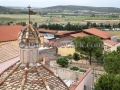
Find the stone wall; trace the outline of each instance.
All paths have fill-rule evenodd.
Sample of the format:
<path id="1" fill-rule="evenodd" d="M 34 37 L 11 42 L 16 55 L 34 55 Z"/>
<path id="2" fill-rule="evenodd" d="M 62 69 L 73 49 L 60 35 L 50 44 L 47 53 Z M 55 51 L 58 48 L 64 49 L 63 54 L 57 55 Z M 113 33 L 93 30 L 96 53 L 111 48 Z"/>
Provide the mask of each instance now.
<path id="1" fill-rule="evenodd" d="M 41 50 L 39 51 L 39 55 L 43 55 L 51 60 L 55 60 L 60 57 L 62 57 L 60 55 L 56 54 L 56 48 L 49 48 L 51 49 L 47 49 Z"/>
<path id="2" fill-rule="evenodd" d="M 51 67 L 50 65 L 50 69 L 55 73 L 59 75 L 61 79 L 65 80 L 69 80 L 73 81 L 73 83 L 77 82 L 81 77 L 84 73 L 82 72 L 69 70 L 67 69 L 61 68 Z"/>

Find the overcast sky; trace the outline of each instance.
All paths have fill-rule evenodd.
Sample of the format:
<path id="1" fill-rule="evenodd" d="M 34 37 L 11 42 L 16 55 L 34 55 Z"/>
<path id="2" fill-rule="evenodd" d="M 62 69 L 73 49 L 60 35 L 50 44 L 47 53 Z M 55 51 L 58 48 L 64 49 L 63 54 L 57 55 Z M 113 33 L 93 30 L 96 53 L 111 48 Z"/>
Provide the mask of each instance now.
<path id="1" fill-rule="evenodd" d="M 119 7 L 120 9 L 120 0 L 0 0 L 0 6 L 18 6 L 16 7 L 21 6 L 27 7 L 29 5 L 32 7 L 46 7 L 60 5 L 75 5 L 86 6 L 90 6 L 105 7 Z"/>

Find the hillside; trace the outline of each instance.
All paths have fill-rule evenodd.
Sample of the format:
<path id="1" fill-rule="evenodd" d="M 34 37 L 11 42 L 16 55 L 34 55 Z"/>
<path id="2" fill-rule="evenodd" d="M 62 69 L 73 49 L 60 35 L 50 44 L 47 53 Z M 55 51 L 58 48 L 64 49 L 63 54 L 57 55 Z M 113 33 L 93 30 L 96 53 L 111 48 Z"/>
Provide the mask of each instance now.
<path id="1" fill-rule="evenodd" d="M 110 7 L 96 7 L 86 6 L 82 6 L 68 5 L 64 5 L 66 6 L 58 5 L 60 6 L 55 6 L 43 8 L 31 8 L 40 13 L 48 14 L 46 13 L 66 13 L 66 11 L 70 13 L 75 13 L 88 12 L 88 14 L 95 13 L 120 13 L 120 8 Z M 0 14 L 28 14 L 28 11 L 26 7 L 6 7 L 0 6 Z"/>
<path id="2" fill-rule="evenodd" d="M 101 12 L 114 13 L 120 13 L 120 8 L 110 7 L 97 7 L 85 6 L 81 6 L 69 5 L 63 6 L 59 5 L 61 6 L 57 6 L 47 7 L 43 9 L 47 9 L 55 11 L 60 10 L 58 11 L 71 10 L 73 11 L 74 9 L 74 11 L 79 10 L 86 10 L 90 11 Z"/>
<path id="3" fill-rule="evenodd" d="M 15 9 L 6 7 L 0 6 L 0 14 L 28 14 L 28 11 L 23 10 L 19 9 Z"/>

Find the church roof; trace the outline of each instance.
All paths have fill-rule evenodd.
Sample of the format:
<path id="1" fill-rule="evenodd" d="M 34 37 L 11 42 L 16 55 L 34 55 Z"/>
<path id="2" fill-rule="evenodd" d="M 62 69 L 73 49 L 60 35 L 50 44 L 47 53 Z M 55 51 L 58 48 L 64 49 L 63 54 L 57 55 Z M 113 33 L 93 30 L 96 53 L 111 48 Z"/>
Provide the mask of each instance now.
<path id="1" fill-rule="evenodd" d="M 5 71 L 1 73 L 0 74 L 0 89 L 3 90 L 68 90 L 68 88 L 65 83 L 61 80 L 59 76 L 57 75 L 46 66 L 41 63 L 29 63 L 25 64 L 25 63 L 18 62 L 12 66 Z"/>
<path id="2" fill-rule="evenodd" d="M 9 42 L 5 43 L 0 45 L 0 63 L 11 59 L 16 57 L 19 56 L 19 47 L 18 46 L 13 44 Z"/>

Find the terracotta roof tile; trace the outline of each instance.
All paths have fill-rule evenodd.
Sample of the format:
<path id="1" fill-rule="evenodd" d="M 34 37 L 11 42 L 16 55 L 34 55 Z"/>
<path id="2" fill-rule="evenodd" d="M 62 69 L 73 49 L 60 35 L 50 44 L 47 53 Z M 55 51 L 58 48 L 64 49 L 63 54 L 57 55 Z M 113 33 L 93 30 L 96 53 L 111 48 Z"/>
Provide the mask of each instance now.
<path id="1" fill-rule="evenodd" d="M 40 29 L 37 31 L 45 33 L 49 33 L 53 34 L 57 33 L 57 30 L 50 30 L 44 29 Z"/>
<path id="2" fill-rule="evenodd" d="M 69 36 L 75 37 L 75 38 L 79 36 L 88 36 L 88 34 L 82 32 L 80 33 L 72 34 Z"/>
<path id="3" fill-rule="evenodd" d="M 108 38 L 110 38 L 112 35 L 113 37 L 113 35 L 107 32 L 94 28 L 89 28 L 91 29 L 87 29 L 83 30 L 83 32 L 97 36 L 98 36 L 105 39 Z"/>
<path id="4" fill-rule="evenodd" d="M 13 25 L 11 26 L 0 26 L 0 42 L 14 40 L 16 40 L 18 36 L 19 31 L 24 27 L 20 25 Z"/>
<path id="5" fill-rule="evenodd" d="M 6 44 L 1 44 L 0 47 L 0 63 L 8 60 L 16 57 L 19 56 L 19 47 L 18 46 L 11 43 L 4 43 Z"/>
<path id="6" fill-rule="evenodd" d="M 70 34 L 74 33 L 74 31 L 62 31 L 64 32 L 59 32 L 54 35 L 59 35 L 60 36 Z"/>
<path id="7" fill-rule="evenodd" d="M 117 44 L 119 43 L 117 42 L 115 42 L 111 40 L 103 40 L 103 42 L 113 46 Z"/>

